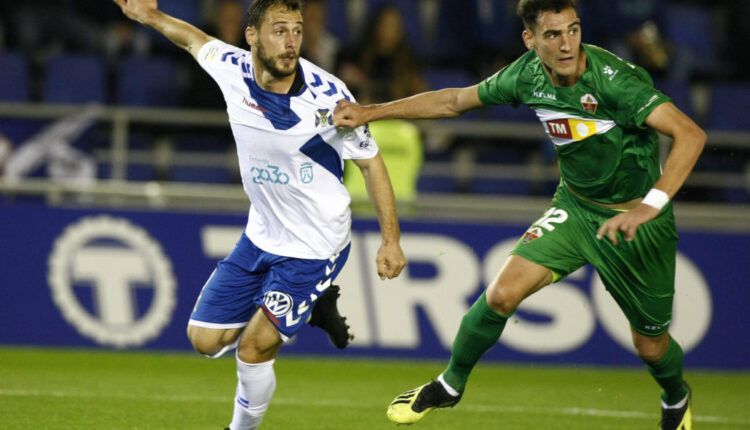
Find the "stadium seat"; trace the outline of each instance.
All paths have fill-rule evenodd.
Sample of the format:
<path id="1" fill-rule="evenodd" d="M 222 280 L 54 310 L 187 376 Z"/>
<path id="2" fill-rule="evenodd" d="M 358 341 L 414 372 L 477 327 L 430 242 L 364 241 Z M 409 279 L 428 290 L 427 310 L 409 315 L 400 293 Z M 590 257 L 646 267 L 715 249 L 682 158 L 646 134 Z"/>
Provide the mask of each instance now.
<path id="1" fill-rule="evenodd" d="M 0 52 L 0 100 L 14 102 L 22 102 L 30 100 L 29 83 L 29 67 L 27 59 L 23 54 L 15 52 Z"/>
<path id="2" fill-rule="evenodd" d="M 50 59 L 47 63 L 45 70 L 43 89 L 43 101 L 51 103 L 67 103 L 71 104 L 92 103 L 106 103 L 106 76 L 104 63 L 100 58 L 92 56 L 72 55 L 60 55 Z"/>
<path id="3" fill-rule="evenodd" d="M 173 61 L 163 58 L 131 57 L 122 61 L 118 68 L 118 74 L 116 103 L 131 106 L 174 106 L 178 104 L 180 91 L 178 80 L 178 70 L 176 65 Z"/>
<path id="4" fill-rule="evenodd" d="M 430 193 L 451 193 L 458 192 L 458 186 L 455 179 L 453 177 L 445 176 L 430 176 L 424 175 L 419 178 L 417 185 L 417 189 L 419 193 L 429 194 Z"/>
<path id="5" fill-rule="evenodd" d="M 711 100 L 709 106 L 708 129 L 736 131 L 750 131 L 750 123 L 747 119 L 747 112 L 750 112 L 750 84 L 714 84 L 711 89 Z"/>

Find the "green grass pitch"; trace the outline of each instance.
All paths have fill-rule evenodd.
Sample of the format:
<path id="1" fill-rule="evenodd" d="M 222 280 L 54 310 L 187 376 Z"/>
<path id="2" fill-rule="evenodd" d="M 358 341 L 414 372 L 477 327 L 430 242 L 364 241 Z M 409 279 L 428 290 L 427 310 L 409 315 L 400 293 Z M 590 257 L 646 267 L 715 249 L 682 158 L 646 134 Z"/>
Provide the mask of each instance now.
<path id="1" fill-rule="evenodd" d="M 0 429 L 64 430 L 69 429 L 141 430 L 152 429 L 222 429 L 229 423 L 235 385 L 234 362 L 230 357 L 212 361 L 189 353 L 156 353 L 16 348 L 2 347 L 0 351 Z M 467 392 L 460 405 L 453 409 L 435 411 L 411 428 L 416 430 L 455 429 L 658 429 L 658 389 L 644 370 L 578 367 L 518 366 L 480 364 L 473 375 Z M 327 429 L 365 430 L 396 429 L 385 417 L 385 407 L 398 393 L 427 381 L 442 369 L 444 363 L 386 360 L 345 359 L 282 356 L 276 363 L 277 390 L 262 429 Z M 750 429 L 750 372 L 729 373 L 688 371 L 688 379 L 694 390 L 694 428 L 699 429 Z"/>

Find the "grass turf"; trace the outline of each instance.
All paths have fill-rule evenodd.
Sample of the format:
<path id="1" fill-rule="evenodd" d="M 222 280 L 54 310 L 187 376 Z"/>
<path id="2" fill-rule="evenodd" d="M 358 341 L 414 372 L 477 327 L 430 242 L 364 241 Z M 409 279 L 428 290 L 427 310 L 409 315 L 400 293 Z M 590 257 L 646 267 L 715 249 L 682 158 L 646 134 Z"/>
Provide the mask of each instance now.
<path id="1" fill-rule="evenodd" d="M 235 384 L 234 359 L 209 360 L 187 353 L 157 353 L 15 348 L 1 347 L 0 352 L 0 428 L 8 430 L 21 429 L 105 429 L 109 430 L 182 429 L 223 429 L 230 420 Z M 434 411 L 414 428 L 426 430 L 449 429 L 658 429 L 658 389 L 644 369 L 623 369 L 489 365 L 477 366 L 462 404 L 453 409 Z M 443 369 L 443 363 L 385 360 L 340 359 L 314 357 L 306 358 L 284 356 L 276 362 L 277 390 L 262 429 L 332 429 L 361 430 L 396 429 L 383 414 L 388 402 L 400 392 L 423 383 Z M 750 372 L 733 373 L 688 371 L 687 376 L 694 390 L 694 424 L 697 429 L 750 429 Z"/>

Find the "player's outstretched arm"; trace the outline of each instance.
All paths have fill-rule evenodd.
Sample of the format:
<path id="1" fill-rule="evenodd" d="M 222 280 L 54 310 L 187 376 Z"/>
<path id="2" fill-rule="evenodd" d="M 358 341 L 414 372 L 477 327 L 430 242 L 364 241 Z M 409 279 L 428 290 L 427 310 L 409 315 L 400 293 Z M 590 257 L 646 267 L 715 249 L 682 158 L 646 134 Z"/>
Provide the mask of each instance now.
<path id="1" fill-rule="evenodd" d="M 360 105 L 343 100 L 338 104 L 334 112 L 334 125 L 341 127 L 356 127 L 372 121 L 383 119 L 423 119 L 455 117 L 466 111 L 482 106 L 478 93 L 478 85 L 462 88 L 450 88 L 422 93 L 406 98 L 382 104 L 368 105 Z"/>
<path id="2" fill-rule="evenodd" d="M 700 127 L 671 103 L 665 103 L 655 108 L 646 119 L 646 124 L 663 134 L 673 138 L 672 147 L 665 163 L 662 175 L 654 185 L 652 190 L 657 199 L 650 202 L 645 199 L 639 206 L 627 212 L 618 215 L 605 222 L 596 233 L 598 238 L 606 237 L 617 245 L 617 231 L 623 232 L 626 240 L 633 240 L 638 227 L 642 224 L 649 221 L 658 215 L 660 208 L 652 206 L 656 201 L 656 205 L 665 204 L 674 197 L 686 180 L 698 159 L 706 142 L 706 134 Z"/>
<path id="3" fill-rule="evenodd" d="M 213 38 L 191 24 L 168 15 L 158 9 L 157 0 L 114 0 L 128 18 L 153 28 L 165 36 L 176 45 L 190 53 L 195 57 L 202 46 Z"/>
<path id="4" fill-rule="evenodd" d="M 382 241 L 376 259 L 377 271 L 381 279 L 391 279 L 398 276 L 406 264 L 406 259 L 399 243 L 400 237 L 400 229 L 396 212 L 395 198 L 389 176 L 381 155 L 377 155 L 370 159 L 364 159 L 352 160 L 360 169 L 364 178 L 368 195 L 375 208 L 381 232 Z"/>

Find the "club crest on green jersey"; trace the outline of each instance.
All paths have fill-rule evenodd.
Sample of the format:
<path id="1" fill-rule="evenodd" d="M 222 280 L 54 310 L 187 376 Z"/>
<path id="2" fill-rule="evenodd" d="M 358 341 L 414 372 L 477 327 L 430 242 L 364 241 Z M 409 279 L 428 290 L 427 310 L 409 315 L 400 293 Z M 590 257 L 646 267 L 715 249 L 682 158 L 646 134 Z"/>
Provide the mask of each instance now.
<path id="1" fill-rule="evenodd" d="M 541 228 L 537 227 L 530 227 L 524 234 L 522 240 L 523 243 L 526 244 L 542 236 L 543 236 L 543 232 Z"/>
<path id="2" fill-rule="evenodd" d="M 592 94 L 588 93 L 584 95 L 580 99 L 583 109 L 587 112 L 593 114 L 595 113 L 598 106 L 598 102 Z"/>

